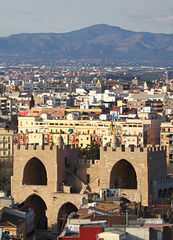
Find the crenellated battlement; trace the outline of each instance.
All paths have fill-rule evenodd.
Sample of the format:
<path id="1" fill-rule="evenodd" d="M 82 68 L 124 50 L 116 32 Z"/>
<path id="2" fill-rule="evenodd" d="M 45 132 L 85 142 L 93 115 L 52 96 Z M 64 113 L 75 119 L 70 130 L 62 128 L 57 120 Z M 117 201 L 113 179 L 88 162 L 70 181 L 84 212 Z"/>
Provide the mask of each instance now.
<path id="1" fill-rule="evenodd" d="M 126 147 L 125 145 L 121 145 L 121 146 L 114 148 L 106 146 L 107 147 L 100 147 L 100 151 L 105 152 L 142 152 L 159 152 L 166 151 L 166 146 L 162 146 L 158 145 L 154 146 L 155 147 L 149 145 L 146 147 L 138 147 L 132 146 Z M 26 150 L 49 150 L 47 149 L 53 150 L 57 149 L 64 150 L 69 150 L 78 149 L 78 145 L 73 144 L 71 145 L 64 145 L 60 146 L 55 144 L 48 145 L 44 144 L 43 145 L 33 144 L 34 145 L 27 144 L 25 145 L 15 144 L 14 147 L 15 150 L 21 150 L 19 149 Z"/>
<path id="2" fill-rule="evenodd" d="M 99 159 L 95 160 L 90 159 L 86 160 L 82 159 L 78 159 L 78 163 L 79 165 L 87 168 L 98 165 L 100 164 L 100 160 Z"/>
<path id="3" fill-rule="evenodd" d="M 46 144 L 40 145 L 36 144 L 32 145 L 27 144 L 25 145 L 15 144 L 14 147 L 15 150 L 40 150 L 38 151 L 45 150 L 72 150 L 76 149 L 76 150 L 78 149 L 78 145 L 64 145 L 60 146 L 55 144 L 47 145 Z"/>
<path id="4" fill-rule="evenodd" d="M 120 153 L 125 152 L 135 153 L 144 152 L 161 152 L 166 151 L 166 147 L 164 146 L 157 145 L 153 147 L 153 146 L 142 147 L 138 147 L 132 146 L 126 147 L 125 145 L 121 145 L 121 146 L 115 148 L 109 147 L 102 147 L 101 146 L 100 151 L 105 152 L 122 152 Z"/>

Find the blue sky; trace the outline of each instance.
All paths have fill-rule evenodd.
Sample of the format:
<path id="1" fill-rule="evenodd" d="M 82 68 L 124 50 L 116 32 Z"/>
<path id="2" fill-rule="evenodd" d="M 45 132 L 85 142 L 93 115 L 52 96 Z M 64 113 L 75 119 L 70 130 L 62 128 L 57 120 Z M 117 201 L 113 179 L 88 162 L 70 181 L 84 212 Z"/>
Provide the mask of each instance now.
<path id="1" fill-rule="evenodd" d="M 17 33 L 29 32 L 66 32 L 78 29 L 92 25 L 102 23 L 108 24 L 114 26 L 118 26 L 125 29 L 137 31 L 157 32 L 168 33 L 173 33 L 173 0 L 95 0 L 1 0 L 0 9 L 0 36 L 6 36 Z"/>

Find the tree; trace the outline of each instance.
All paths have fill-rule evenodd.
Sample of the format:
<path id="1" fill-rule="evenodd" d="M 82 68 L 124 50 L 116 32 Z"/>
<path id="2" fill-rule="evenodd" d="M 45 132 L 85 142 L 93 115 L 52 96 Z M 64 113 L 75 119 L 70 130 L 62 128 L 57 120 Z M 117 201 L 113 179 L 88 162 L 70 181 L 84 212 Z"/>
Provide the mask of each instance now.
<path id="1" fill-rule="evenodd" d="M 99 159 L 100 159 L 100 145 L 94 141 L 91 144 L 84 148 L 79 148 L 79 152 L 78 153 L 80 158 L 84 159 L 85 160 L 90 159 L 94 161 L 94 160 Z"/>

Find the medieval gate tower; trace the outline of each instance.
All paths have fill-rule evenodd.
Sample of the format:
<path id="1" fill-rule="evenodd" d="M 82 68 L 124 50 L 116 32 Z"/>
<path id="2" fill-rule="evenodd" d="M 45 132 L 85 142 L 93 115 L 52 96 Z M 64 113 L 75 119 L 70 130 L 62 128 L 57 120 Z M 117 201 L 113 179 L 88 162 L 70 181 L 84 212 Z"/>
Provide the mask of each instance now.
<path id="1" fill-rule="evenodd" d="M 14 148 L 14 158 L 13 175 L 11 183 L 12 187 L 12 196 L 16 203 L 23 204 L 24 206 L 33 208 L 35 215 L 35 228 L 40 229 L 49 229 L 55 232 L 61 231 L 64 223 L 64 216 L 67 217 L 71 212 L 75 211 L 79 208 L 85 193 L 90 192 L 100 193 L 100 189 L 112 188 L 116 188 L 120 190 L 120 196 L 128 199 L 131 201 L 141 202 L 144 207 L 148 205 L 151 197 L 154 198 L 152 184 L 153 180 L 166 178 L 166 150 L 160 147 L 150 148 L 137 148 L 131 147 L 125 148 L 124 146 L 114 147 L 108 147 L 100 148 L 100 159 L 93 161 L 89 160 L 85 161 L 78 158 L 78 148 L 74 146 L 64 146 L 60 140 L 58 145 L 47 146 L 17 145 Z"/>

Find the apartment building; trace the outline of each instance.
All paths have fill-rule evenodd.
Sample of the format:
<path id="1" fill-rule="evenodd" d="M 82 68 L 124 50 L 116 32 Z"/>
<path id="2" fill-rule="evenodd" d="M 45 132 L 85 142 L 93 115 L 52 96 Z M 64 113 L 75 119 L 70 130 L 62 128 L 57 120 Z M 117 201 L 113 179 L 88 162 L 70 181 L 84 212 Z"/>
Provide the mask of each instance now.
<path id="1" fill-rule="evenodd" d="M 161 127 L 160 140 L 160 144 L 167 147 L 167 162 L 169 169 L 168 167 L 169 173 L 169 174 L 173 174 L 173 120 L 169 121 L 171 122 L 165 122 L 161 123 Z"/>
<path id="2" fill-rule="evenodd" d="M 11 119 L 11 100 L 6 97 L 0 97 L 0 117 L 2 118 L 10 121 Z"/>
<path id="3" fill-rule="evenodd" d="M 77 144 L 82 147 L 86 147 L 86 146 L 91 144 L 92 140 L 102 144 L 103 146 L 110 145 L 115 134 L 119 138 L 119 142 L 127 146 L 132 145 L 137 146 L 141 146 L 149 144 L 154 145 L 160 143 L 160 119 L 149 119 L 149 114 L 145 114 L 145 118 L 142 114 L 140 119 L 126 119 L 126 121 L 118 121 L 110 122 L 112 121 L 90 120 L 78 120 L 56 119 L 52 119 L 42 118 L 38 116 L 19 116 L 18 119 L 18 142 L 21 144 L 29 143 L 30 144 L 39 143 L 40 145 L 44 142 L 45 143 L 56 143 L 56 139 L 60 133 L 61 134 L 66 144 Z"/>
<path id="4" fill-rule="evenodd" d="M 163 101 L 159 100 L 158 101 L 154 100 L 150 101 L 149 100 L 145 100 L 141 99 L 143 100 L 129 100 L 127 103 L 127 107 L 130 109 L 135 108 L 139 112 L 143 111 L 146 107 L 150 109 L 151 112 L 156 112 L 154 113 L 162 114 L 164 110 L 164 105 Z"/>
<path id="5" fill-rule="evenodd" d="M 0 130 L 0 185 L 1 189 L 5 188 L 9 190 L 10 188 L 10 179 L 12 175 L 12 171 L 13 151 L 13 144 L 12 146 L 13 138 L 13 131 L 7 130 L 5 128 L 1 127 Z"/>

